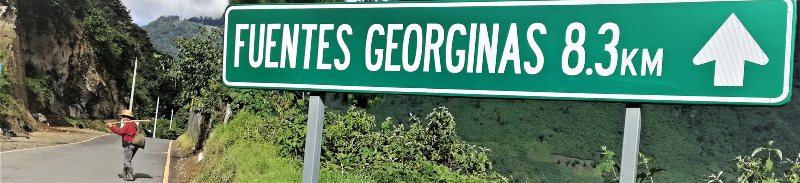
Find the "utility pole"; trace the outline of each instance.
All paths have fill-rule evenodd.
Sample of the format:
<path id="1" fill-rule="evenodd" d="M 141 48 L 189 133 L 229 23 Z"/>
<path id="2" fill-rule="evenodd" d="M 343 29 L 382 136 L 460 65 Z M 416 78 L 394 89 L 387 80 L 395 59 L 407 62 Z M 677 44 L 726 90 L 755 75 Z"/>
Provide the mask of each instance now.
<path id="1" fill-rule="evenodd" d="M 172 109 L 171 112 L 170 125 L 169 129 L 171 129 L 172 125 L 172 123 L 174 115 L 174 109 Z"/>
<path id="2" fill-rule="evenodd" d="M 131 91 L 131 95 L 130 99 L 129 106 L 128 110 L 134 110 L 132 109 L 134 94 L 135 84 L 136 76 L 136 72 L 138 65 L 138 57 L 135 62 L 135 64 L 133 74 L 133 78 Z"/>
<path id="3" fill-rule="evenodd" d="M 131 94 L 128 111 L 133 111 L 132 106 L 133 105 L 134 93 L 136 77 L 136 72 L 138 65 L 138 58 L 136 58 L 133 72 L 133 78 L 131 90 Z M 139 125 L 139 122 L 135 122 L 138 128 Z M 122 123 L 120 127 L 124 127 L 124 123 Z"/>
<path id="4" fill-rule="evenodd" d="M 160 97 L 158 97 L 157 100 L 157 105 L 155 111 L 154 121 L 153 136 L 152 138 L 155 138 L 156 134 L 157 120 L 158 109 L 160 101 Z"/>

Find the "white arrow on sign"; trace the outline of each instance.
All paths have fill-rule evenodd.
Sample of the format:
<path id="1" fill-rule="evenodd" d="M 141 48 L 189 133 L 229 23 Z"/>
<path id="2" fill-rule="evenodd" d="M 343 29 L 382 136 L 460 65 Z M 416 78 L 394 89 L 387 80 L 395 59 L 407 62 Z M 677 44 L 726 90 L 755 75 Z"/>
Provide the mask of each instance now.
<path id="1" fill-rule="evenodd" d="M 717 31 L 694 58 L 692 63 L 699 65 L 713 61 L 715 61 L 715 67 L 714 86 L 743 86 L 744 70 L 745 61 L 749 61 L 761 65 L 766 65 L 769 61 L 767 56 L 742 24 L 735 14 L 731 14 L 730 16 Z"/>

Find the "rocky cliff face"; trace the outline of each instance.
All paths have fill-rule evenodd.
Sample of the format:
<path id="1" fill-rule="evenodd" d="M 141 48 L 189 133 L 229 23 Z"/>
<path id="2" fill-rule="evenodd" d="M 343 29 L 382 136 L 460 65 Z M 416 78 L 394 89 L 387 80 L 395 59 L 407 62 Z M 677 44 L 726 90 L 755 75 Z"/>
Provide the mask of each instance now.
<path id="1" fill-rule="evenodd" d="M 17 0 L 0 0 L 0 49 L 6 50 L 6 56 L 2 63 L 4 74 L 11 75 L 9 81 L 12 85 L 10 92 L 11 96 L 19 104 L 18 115 L 14 116 L 0 116 L 0 127 L 13 129 L 17 134 L 25 134 L 20 126 L 27 126 L 34 130 L 39 130 L 47 126 L 33 118 L 31 114 L 42 113 L 50 119 L 51 124 L 57 124 L 62 116 L 70 116 L 76 118 L 86 118 L 90 117 L 103 118 L 113 117 L 116 112 L 124 107 L 118 100 L 120 94 L 117 90 L 115 81 L 109 77 L 109 72 L 100 65 L 101 61 L 94 56 L 92 46 L 87 37 L 77 25 L 80 21 L 70 17 L 73 29 L 55 29 L 39 30 L 22 27 L 19 20 L 27 17 L 19 17 Z M 47 76 L 50 83 L 47 87 L 49 97 L 38 97 L 32 94 L 29 84 L 33 73 L 43 74 Z"/>
<path id="2" fill-rule="evenodd" d="M 97 117 L 111 117 L 123 105 L 113 99 L 118 99 L 119 93 L 115 87 L 116 82 L 108 77 L 109 72 L 99 65 L 100 60 L 93 55 L 93 49 L 89 41 L 84 38 L 84 34 L 79 30 L 64 32 L 57 30 L 46 30 L 42 33 L 34 32 L 20 32 L 20 43 L 22 60 L 28 66 L 27 70 L 35 70 L 41 73 L 46 73 L 53 79 L 52 88 L 53 97 L 42 103 L 30 102 L 31 110 L 58 116 L 70 116 L 78 118 Z"/>
<path id="3" fill-rule="evenodd" d="M 19 109 L 3 109 L 1 110 L 14 111 L 18 113 L 15 115 L 0 115 L 0 126 L 5 129 L 10 129 L 18 134 L 24 135 L 26 133 L 20 126 L 27 126 L 33 130 L 37 130 L 46 127 L 42 123 L 38 123 L 30 114 L 27 109 L 25 85 L 24 65 L 22 57 L 20 53 L 20 45 L 17 26 L 16 22 L 18 11 L 16 7 L 16 0 L 0 0 L 0 47 L 6 54 L 2 60 L 4 71 L 1 75 L 10 75 L 9 81 L 12 85 L 10 92 L 11 97 L 15 100 L 18 105 Z"/>

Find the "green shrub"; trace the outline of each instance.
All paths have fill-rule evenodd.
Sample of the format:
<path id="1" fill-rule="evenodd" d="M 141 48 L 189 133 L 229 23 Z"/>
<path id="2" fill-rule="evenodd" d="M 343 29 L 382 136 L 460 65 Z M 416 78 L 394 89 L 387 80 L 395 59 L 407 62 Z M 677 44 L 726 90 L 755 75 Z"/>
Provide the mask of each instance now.
<path id="1" fill-rule="evenodd" d="M 50 77 L 46 75 L 38 75 L 27 78 L 26 77 L 28 93 L 29 91 L 33 97 L 34 95 L 34 100 L 38 102 L 43 106 L 52 99 L 52 92 L 50 89 L 52 86 L 52 81 Z"/>
<path id="2" fill-rule="evenodd" d="M 789 158 L 783 159 L 782 152 L 778 149 L 772 147 L 774 141 L 769 141 L 767 147 L 761 147 L 754 150 L 750 156 L 739 156 L 735 157 L 737 171 L 741 173 L 736 182 L 745 183 L 778 183 L 783 182 L 792 183 L 796 183 L 800 182 L 800 153 L 797 158 L 793 160 Z M 778 178 L 775 175 L 774 163 L 772 159 L 773 155 L 778 157 L 779 164 L 786 164 L 789 168 L 783 172 L 783 177 Z M 708 175 L 709 183 L 722 183 L 722 170 L 717 174 Z M 766 152 L 766 155 L 756 156 L 762 152 Z"/>
<path id="3" fill-rule="evenodd" d="M 67 116 L 63 116 L 64 120 L 68 122 L 74 126 L 74 127 L 82 129 L 87 128 L 88 126 L 84 121 L 71 118 Z"/>
<path id="4" fill-rule="evenodd" d="M 359 93 L 358 93 L 337 93 L 333 96 L 340 99 L 342 104 L 351 105 L 349 106 L 354 106 L 367 109 L 375 107 L 382 103 L 385 96 L 384 94 Z"/>
<path id="5" fill-rule="evenodd" d="M 605 177 L 605 182 L 620 182 L 620 175 L 617 173 L 620 172 L 620 166 L 617 162 L 618 159 L 614 158 L 615 154 L 613 151 L 609 151 L 606 146 L 601 146 L 601 149 L 605 152 L 601 153 L 601 162 L 596 168 L 598 172 L 601 176 Z M 661 168 L 651 168 L 650 165 L 654 163 L 654 159 L 645 157 L 642 153 L 639 153 L 637 168 L 636 182 L 648 182 L 652 183 L 654 182 L 653 178 L 654 174 L 660 172 L 665 170 Z"/>
<path id="6" fill-rule="evenodd" d="M 12 85 L 11 86 L 10 80 L 12 80 L 13 75 L 9 74 L 7 70 L 8 66 L 0 68 L 0 75 L 0 115 L 6 115 L 14 117 L 15 116 L 19 116 L 20 111 L 18 110 L 20 109 L 19 105 L 9 93 L 10 93 Z M 7 52 L 1 48 L 0 50 L 0 63 L 5 63 L 5 57 Z"/>
<path id="7" fill-rule="evenodd" d="M 772 147 L 773 141 L 768 142 L 768 147 L 764 147 L 758 148 L 754 150 L 751 156 L 739 156 L 734 159 L 737 161 L 737 167 L 742 173 L 738 180 L 740 182 L 776 182 L 775 173 L 774 175 L 773 168 L 772 153 L 774 152 L 780 162 L 781 158 L 783 160 L 781 151 Z M 759 157 L 755 156 L 762 151 L 767 152 L 767 156 L 763 156 Z"/>
<path id="8" fill-rule="evenodd" d="M 325 113 L 322 143 L 321 162 L 324 170 L 350 176 L 369 175 L 373 181 L 382 182 L 404 181 L 411 182 L 434 182 L 438 181 L 459 182 L 507 182 L 506 178 L 492 171 L 492 163 L 487 156 L 492 150 L 467 144 L 456 137 L 454 117 L 443 107 L 437 108 L 426 117 L 427 125 L 414 116 L 409 121 L 410 126 L 398 125 L 391 128 L 389 119 L 383 123 L 380 130 L 375 131 L 375 117 L 362 110 L 352 107 L 344 113 Z M 232 96 L 236 114 L 229 124 L 217 126 L 206 143 L 205 152 L 209 157 L 223 157 L 228 155 L 237 144 L 245 142 L 263 142 L 273 144 L 281 157 L 298 160 L 299 165 L 304 154 L 307 119 L 307 94 L 299 92 L 240 90 L 235 90 Z M 219 175 L 219 181 L 238 179 L 240 165 L 209 159 L 208 163 L 213 165 L 203 170 L 208 174 Z M 262 103 L 256 106 L 251 103 Z"/>
<path id="9" fill-rule="evenodd" d="M 249 112 L 242 112 L 234 117 L 232 121 L 228 124 L 217 126 L 208 140 L 205 148 L 206 158 L 202 169 L 195 182 L 300 182 L 302 177 L 302 159 L 281 156 L 278 147 L 272 144 L 267 138 L 275 135 L 268 124 L 275 123 L 277 118 L 267 118 L 267 122 L 261 117 Z M 327 169 L 320 169 L 320 182 L 360 182 L 373 182 L 359 174 L 354 174 L 347 172 L 340 172 Z M 188 140 L 188 135 L 177 138 L 185 144 Z"/>
<path id="10" fill-rule="evenodd" d="M 193 147 L 193 142 L 189 133 L 183 133 L 176 139 L 178 150 L 178 151 L 185 152 L 190 152 L 190 151 Z"/>
<path id="11" fill-rule="evenodd" d="M 0 91 L 0 109 L 4 109 L 0 111 L 0 115 L 17 116 L 19 116 L 19 105 L 11 96 L 6 93 L 2 91 Z"/>
<path id="12" fill-rule="evenodd" d="M 364 111 L 351 108 L 344 114 L 327 113 L 325 117 L 325 125 L 323 134 L 322 157 L 324 165 L 332 169 L 355 170 L 363 169 L 369 172 L 374 180 L 381 182 L 403 181 L 410 182 L 432 182 L 444 180 L 450 182 L 507 182 L 506 178 L 496 173 L 491 171 L 491 162 L 486 155 L 491 151 L 488 149 L 467 144 L 456 137 L 454 119 L 444 106 L 436 109 L 427 116 L 428 124 L 423 126 L 419 120 L 413 116 L 410 120 L 411 124 L 408 129 L 403 125 L 398 125 L 389 130 L 390 119 L 384 122 L 380 131 L 373 133 L 374 121 L 374 116 L 368 114 Z"/>
<path id="13" fill-rule="evenodd" d="M 170 120 L 162 119 L 158 119 L 156 131 L 156 136 L 157 138 L 166 139 L 173 139 L 171 140 L 177 139 L 178 135 L 177 136 L 178 132 L 181 132 L 181 134 L 185 133 L 185 130 L 176 128 L 170 129 Z M 152 126 L 152 124 L 149 125 Z"/>

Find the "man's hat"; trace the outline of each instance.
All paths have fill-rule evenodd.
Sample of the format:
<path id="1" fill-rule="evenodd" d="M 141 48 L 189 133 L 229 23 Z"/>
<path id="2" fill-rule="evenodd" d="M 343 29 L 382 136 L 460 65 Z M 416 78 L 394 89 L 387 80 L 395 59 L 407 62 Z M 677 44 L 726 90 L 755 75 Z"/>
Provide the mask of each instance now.
<path id="1" fill-rule="evenodd" d="M 126 117 L 130 119 L 134 119 L 134 115 L 133 115 L 132 111 L 128 110 L 121 110 L 123 111 L 119 114 L 117 115 L 119 116 Z"/>

